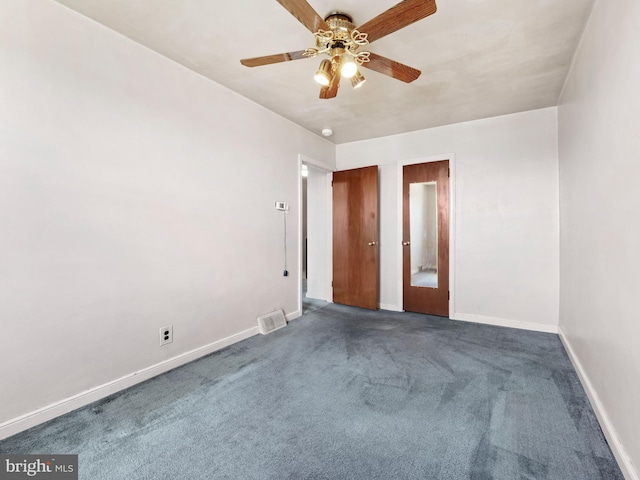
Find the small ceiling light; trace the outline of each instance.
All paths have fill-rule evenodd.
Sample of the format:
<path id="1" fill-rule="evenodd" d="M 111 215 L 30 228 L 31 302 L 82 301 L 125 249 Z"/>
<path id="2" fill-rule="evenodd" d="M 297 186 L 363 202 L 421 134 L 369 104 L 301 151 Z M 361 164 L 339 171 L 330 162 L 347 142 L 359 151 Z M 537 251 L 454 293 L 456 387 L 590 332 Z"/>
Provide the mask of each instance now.
<path id="1" fill-rule="evenodd" d="M 357 72 L 357 66 L 355 62 L 352 58 L 348 58 L 344 55 L 343 57 L 341 69 L 341 75 L 346 78 L 352 78 Z"/>
<path id="2" fill-rule="evenodd" d="M 355 75 L 351 77 L 351 79 L 352 87 L 355 89 L 359 88 L 364 84 L 366 80 L 364 76 L 358 71 L 357 71 Z"/>
<path id="3" fill-rule="evenodd" d="M 330 137 L 333 133 L 332 129 L 328 128 L 326 128 L 322 130 L 322 135 L 326 137 Z"/>
<path id="4" fill-rule="evenodd" d="M 330 84 L 332 75 L 331 74 L 332 66 L 330 60 L 324 59 L 321 63 L 316 73 L 314 78 L 317 83 L 323 86 L 327 86 Z"/>

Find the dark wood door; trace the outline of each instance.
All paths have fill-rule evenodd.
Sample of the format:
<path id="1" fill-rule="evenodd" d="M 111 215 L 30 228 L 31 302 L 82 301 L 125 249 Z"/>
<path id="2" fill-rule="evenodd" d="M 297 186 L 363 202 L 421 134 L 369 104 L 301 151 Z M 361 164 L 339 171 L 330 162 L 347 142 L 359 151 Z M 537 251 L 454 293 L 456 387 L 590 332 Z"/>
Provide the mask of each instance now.
<path id="1" fill-rule="evenodd" d="M 404 310 L 449 317 L 449 161 L 435 162 L 403 166 L 403 173 L 403 306 Z"/>
<path id="2" fill-rule="evenodd" d="M 378 166 L 335 172 L 333 176 L 333 302 L 370 309 L 377 309 L 379 301 L 378 205 Z"/>

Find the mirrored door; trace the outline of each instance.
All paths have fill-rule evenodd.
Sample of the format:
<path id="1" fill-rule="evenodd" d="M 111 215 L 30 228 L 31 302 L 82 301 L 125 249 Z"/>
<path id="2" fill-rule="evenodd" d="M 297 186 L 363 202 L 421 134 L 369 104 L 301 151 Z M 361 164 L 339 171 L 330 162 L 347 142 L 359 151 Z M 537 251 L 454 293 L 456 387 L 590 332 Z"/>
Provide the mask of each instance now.
<path id="1" fill-rule="evenodd" d="M 448 208 L 449 190 L 448 174 L 449 170 L 448 161 L 443 161 L 413 165 L 408 165 L 403 168 L 403 306 L 404 310 L 444 316 L 448 316 L 449 284 L 449 212 Z"/>
<path id="2" fill-rule="evenodd" d="M 437 181 L 417 182 L 409 184 L 410 214 L 410 233 L 411 287 L 438 288 L 438 234 L 437 211 Z"/>

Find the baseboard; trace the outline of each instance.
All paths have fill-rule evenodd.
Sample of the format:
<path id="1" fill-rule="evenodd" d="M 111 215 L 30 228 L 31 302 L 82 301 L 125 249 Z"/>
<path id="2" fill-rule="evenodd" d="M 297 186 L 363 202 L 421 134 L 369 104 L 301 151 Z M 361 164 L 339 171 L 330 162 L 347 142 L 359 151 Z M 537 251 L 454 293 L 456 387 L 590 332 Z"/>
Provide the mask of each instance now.
<path id="1" fill-rule="evenodd" d="M 558 327 L 554 325 L 539 324 L 537 323 L 512 320 L 476 315 L 460 313 L 455 313 L 449 318 L 456 320 L 475 323 L 506 327 L 533 331 L 558 334 Z"/>
<path id="2" fill-rule="evenodd" d="M 287 321 L 291 321 L 296 319 L 300 317 L 301 316 L 301 312 L 298 310 L 295 311 L 288 314 L 285 314 L 285 317 Z"/>
<path id="3" fill-rule="evenodd" d="M 183 365 L 259 333 L 257 326 L 247 330 L 177 356 L 80 393 L 0 424 L 0 440 L 11 436 L 37 425 L 82 407 L 120 391 L 152 378 L 158 375 Z"/>
<path id="4" fill-rule="evenodd" d="M 313 299 L 325 301 L 331 301 L 326 298 L 326 296 L 310 291 L 307 291 L 306 294 L 306 298 L 311 299 Z"/>
<path id="5" fill-rule="evenodd" d="M 396 305 L 390 304 L 379 304 L 379 308 L 382 310 L 397 312 L 404 312 L 404 310 L 400 307 Z"/>
<path id="6" fill-rule="evenodd" d="M 619 438 L 599 397 L 569 341 L 559 327 L 559 335 L 570 360 L 574 367 L 585 390 L 600 424 L 602 430 L 621 469 L 626 480 L 640 480 L 640 476 L 622 443 Z"/>

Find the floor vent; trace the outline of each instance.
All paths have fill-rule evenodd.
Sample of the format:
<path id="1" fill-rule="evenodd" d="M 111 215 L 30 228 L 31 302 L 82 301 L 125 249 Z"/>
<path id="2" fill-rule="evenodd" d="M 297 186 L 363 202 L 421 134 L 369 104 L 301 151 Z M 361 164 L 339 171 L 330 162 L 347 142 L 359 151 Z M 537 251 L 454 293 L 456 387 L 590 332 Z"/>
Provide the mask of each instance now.
<path id="1" fill-rule="evenodd" d="M 287 324 L 284 314 L 282 310 L 278 310 L 258 317 L 258 325 L 260 333 L 263 335 L 279 329 L 286 326 Z"/>

